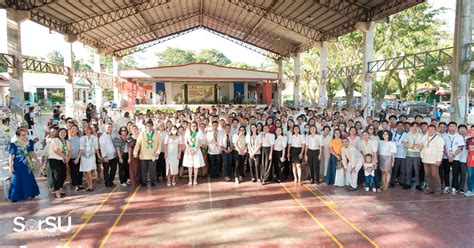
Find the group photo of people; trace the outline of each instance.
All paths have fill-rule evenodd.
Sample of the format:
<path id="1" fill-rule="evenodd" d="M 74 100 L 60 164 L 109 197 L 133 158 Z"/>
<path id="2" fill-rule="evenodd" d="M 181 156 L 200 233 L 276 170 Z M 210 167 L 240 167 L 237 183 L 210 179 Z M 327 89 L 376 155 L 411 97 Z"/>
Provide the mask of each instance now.
<path id="1" fill-rule="evenodd" d="M 263 185 L 288 181 L 295 185 L 310 184 L 344 188 L 349 191 L 363 190 L 372 193 L 379 193 L 399 187 L 405 190 L 415 190 L 438 197 L 443 194 L 473 196 L 474 178 L 474 126 L 451 122 L 447 123 L 434 119 L 427 122 L 421 115 L 411 118 L 394 108 L 364 117 L 364 109 L 334 111 L 320 108 L 287 108 L 271 105 L 259 108 L 255 105 L 212 105 L 165 112 L 148 110 L 144 111 L 109 113 L 103 108 L 99 113 L 94 106 L 90 105 L 85 119 L 76 119 L 64 116 L 59 107 L 55 109 L 54 116 L 44 127 L 44 136 L 31 139 L 31 133 L 36 133 L 34 118 L 28 118 L 17 130 L 8 148 L 9 156 L 9 166 L 12 176 L 8 197 L 13 203 L 40 195 L 36 177 L 46 177 L 48 186 L 55 198 L 67 197 L 66 192 L 85 191 L 93 192 L 97 185 L 128 187 L 174 187 L 180 184 L 195 187 L 204 177 L 236 184 L 251 183 Z"/>

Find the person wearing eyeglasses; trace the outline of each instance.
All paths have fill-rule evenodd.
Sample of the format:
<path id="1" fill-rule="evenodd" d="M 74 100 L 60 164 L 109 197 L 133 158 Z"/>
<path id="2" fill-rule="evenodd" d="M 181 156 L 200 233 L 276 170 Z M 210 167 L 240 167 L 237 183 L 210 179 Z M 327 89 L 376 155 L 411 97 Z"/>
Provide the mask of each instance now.
<path id="1" fill-rule="evenodd" d="M 129 151 L 127 143 L 128 135 L 128 131 L 125 125 L 119 128 L 119 136 L 114 138 L 114 144 L 118 158 L 119 174 L 119 178 L 121 186 L 125 186 L 124 187 L 129 185 L 128 180 L 130 176 L 129 173 L 129 162 L 128 164 L 129 156 Z"/>

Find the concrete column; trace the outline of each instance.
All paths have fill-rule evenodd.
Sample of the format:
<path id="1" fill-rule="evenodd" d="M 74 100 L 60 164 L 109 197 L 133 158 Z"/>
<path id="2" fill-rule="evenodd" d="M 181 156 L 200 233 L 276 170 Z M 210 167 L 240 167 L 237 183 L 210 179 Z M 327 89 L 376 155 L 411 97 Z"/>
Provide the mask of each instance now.
<path id="1" fill-rule="evenodd" d="M 280 105 L 282 104 L 282 99 L 283 81 L 283 60 L 284 59 L 280 58 L 276 60 L 276 61 L 278 68 L 278 73 L 277 92 L 277 104 Z"/>
<path id="2" fill-rule="evenodd" d="M 243 100 L 248 102 L 249 98 L 248 97 L 248 82 L 245 82 L 244 85 L 244 93 Z"/>
<path id="3" fill-rule="evenodd" d="M 471 22 L 473 21 L 473 13 L 471 9 L 474 7 L 474 0 L 457 0 L 456 5 L 455 34 L 454 39 L 454 43 L 452 71 L 451 96 L 451 101 L 452 111 L 450 111 L 450 117 L 452 121 L 456 121 L 458 123 L 467 123 L 469 101 L 470 81 L 470 72 L 474 67 L 471 63 L 464 65 L 468 54 L 471 51 L 467 51 L 468 44 L 472 42 Z"/>
<path id="4" fill-rule="evenodd" d="M 95 103 L 97 106 L 97 110 L 99 110 L 102 108 L 103 104 L 103 98 L 102 85 L 99 79 L 97 81 L 94 86 L 94 97 Z M 101 56 L 98 52 L 94 53 L 94 72 L 99 73 L 101 72 L 100 60 Z"/>
<path id="5" fill-rule="evenodd" d="M 293 57 L 294 57 L 294 98 L 293 96 L 294 103 L 294 107 L 298 109 L 300 105 L 300 95 L 299 90 L 300 70 L 300 66 L 301 68 L 300 59 L 300 53 L 296 53 Z"/>
<path id="6" fill-rule="evenodd" d="M 172 83 L 168 82 L 165 82 L 165 89 L 166 101 L 169 105 L 170 104 L 173 102 L 173 94 Z"/>
<path id="7" fill-rule="evenodd" d="M 70 69 L 66 80 L 65 89 L 65 109 L 66 117 L 77 117 L 75 116 L 74 115 L 75 102 L 74 95 L 75 97 L 74 90 L 74 84 L 73 80 L 74 80 L 72 68 L 73 62 L 73 49 L 72 42 L 75 42 L 70 39 L 71 37 L 66 36 L 65 38 L 66 42 L 64 49 L 63 55 L 64 57 L 64 66 L 69 67 Z"/>
<path id="8" fill-rule="evenodd" d="M 10 101 L 12 114 L 16 117 L 17 120 L 21 120 L 23 117 L 24 93 L 23 80 L 23 71 L 21 63 L 22 58 L 21 45 L 21 29 L 20 25 L 22 21 L 29 19 L 31 17 L 31 13 L 29 12 L 17 10 L 10 8 L 6 9 L 7 38 L 8 48 L 8 54 L 13 55 L 14 57 L 14 64 L 12 69 L 9 69 L 10 83 Z"/>
<path id="9" fill-rule="evenodd" d="M 117 78 L 114 80 L 113 87 L 114 97 L 113 101 L 119 105 L 120 106 L 121 97 L 120 96 L 118 84 L 119 82 Z M 118 77 L 118 63 L 121 61 L 122 57 L 113 56 L 112 59 L 112 68 L 113 76 Z"/>
<path id="10" fill-rule="evenodd" d="M 152 84 L 152 103 L 153 105 L 157 105 L 157 97 L 158 95 L 156 93 L 156 82 Z"/>
<path id="11" fill-rule="evenodd" d="M 328 44 L 327 40 L 322 42 L 318 42 L 317 41 L 316 46 L 319 50 L 320 54 L 320 58 L 319 79 L 319 86 L 318 105 L 322 108 L 326 108 L 327 106 L 327 90 L 326 79 L 324 76 L 324 74 L 327 70 L 328 45 Z"/>
<path id="12" fill-rule="evenodd" d="M 355 25 L 356 29 L 363 33 L 363 64 L 362 68 L 363 72 L 362 77 L 363 82 L 362 87 L 362 106 L 367 106 L 367 111 L 363 112 L 367 115 L 370 115 L 372 112 L 373 106 L 372 87 L 373 79 L 371 75 L 367 73 L 368 69 L 368 63 L 374 60 L 374 40 L 375 26 L 375 22 L 360 22 Z"/>

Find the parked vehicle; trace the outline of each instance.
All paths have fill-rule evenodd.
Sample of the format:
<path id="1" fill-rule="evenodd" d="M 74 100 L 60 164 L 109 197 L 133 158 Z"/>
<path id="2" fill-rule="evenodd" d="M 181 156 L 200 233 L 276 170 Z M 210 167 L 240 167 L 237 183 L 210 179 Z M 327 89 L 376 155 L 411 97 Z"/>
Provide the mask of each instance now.
<path id="1" fill-rule="evenodd" d="M 406 102 L 402 103 L 401 110 L 408 115 L 408 116 L 413 117 L 417 115 L 427 116 L 431 116 L 433 109 L 433 108 L 432 104 L 430 104 L 422 102 L 416 102 L 412 101 L 410 102 Z"/>

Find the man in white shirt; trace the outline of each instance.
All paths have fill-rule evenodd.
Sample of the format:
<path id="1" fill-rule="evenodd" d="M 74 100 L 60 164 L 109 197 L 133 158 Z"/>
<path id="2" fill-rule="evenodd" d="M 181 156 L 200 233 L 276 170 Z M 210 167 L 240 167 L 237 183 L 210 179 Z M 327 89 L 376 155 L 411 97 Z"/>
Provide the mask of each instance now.
<path id="1" fill-rule="evenodd" d="M 232 167 L 234 159 L 233 156 L 234 145 L 232 141 L 231 128 L 230 124 L 226 124 L 225 127 L 226 128 L 222 131 L 224 132 L 221 136 L 220 143 L 222 154 L 221 153 L 222 160 L 224 177 L 225 181 L 230 181 L 230 174 Z M 236 178 L 236 181 L 238 181 L 238 178 Z"/>
<path id="2" fill-rule="evenodd" d="M 206 138 L 208 147 L 209 170 L 210 177 L 213 178 L 219 178 L 219 175 L 221 170 L 220 165 L 221 157 L 221 150 L 220 141 L 222 137 L 221 133 L 217 130 L 218 128 L 218 122 L 213 120 L 212 124 L 212 128 L 210 132 L 207 132 Z"/>
<path id="3" fill-rule="evenodd" d="M 459 188 L 460 163 L 461 153 L 463 148 L 465 144 L 463 137 L 457 133 L 457 124 L 454 122 L 450 122 L 448 125 L 448 133 L 444 137 L 444 154 L 447 158 L 447 162 L 444 167 L 443 173 L 445 185 L 444 193 L 452 192 L 452 195 L 456 195 Z M 450 185 L 449 177 L 449 175 L 452 168 L 452 182 Z"/>
<path id="4" fill-rule="evenodd" d="M 273 157 L 272 159 L 273 150 L 275 142 L 275 135 L 271 133 L 269 133 L 269 126 L 265 125 L 263 128 L 262 139 L 262 185 L 264 185 L 268 183 L 273 180 L 272 161 Z"/>
<path id="5" fill-rule="evenodd" d="M 105 125 L 105 133 L 102 134 L 99 139 L 99 143 L 102 157 L 103 157 L 103 174 L 106 187 L 114 187 L 115 185 L 113 182 L 116 174 L 117 166 L 118 161 L 116 157 L 116 151 L 112 136 L 111 137 L 113 130 L 113 126 L 110 122 Z"/>

